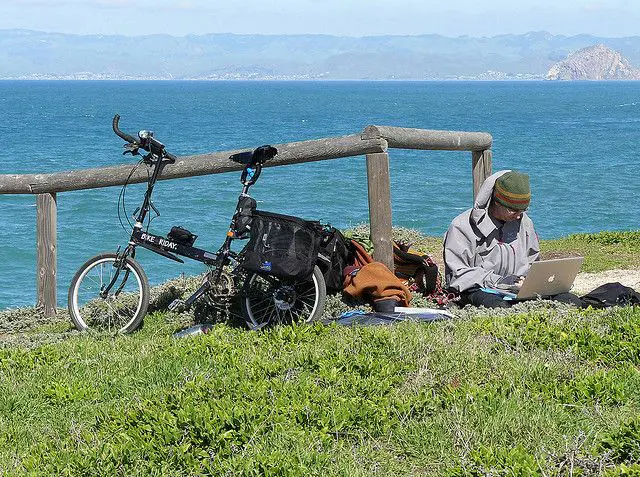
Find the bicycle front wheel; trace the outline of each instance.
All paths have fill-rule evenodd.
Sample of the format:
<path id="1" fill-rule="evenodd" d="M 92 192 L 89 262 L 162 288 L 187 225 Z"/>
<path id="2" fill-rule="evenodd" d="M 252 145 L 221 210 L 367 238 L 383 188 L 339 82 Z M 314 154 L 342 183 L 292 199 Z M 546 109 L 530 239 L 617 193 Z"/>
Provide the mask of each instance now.
<path id="1" fill-rule="evenodd" d="M 116 253 L 104 253 L 96 256 L 87 261 L 76 273 L 71 283 L 68 294 L 68 307 L 71 319 L 78 330 L 83 331 L 91 329 L 130 333 L 140 327 L 149 304 L 150 296 L 148 280 L 141 266 L 133 258 L 128 258 L 118 266 Z M 107 293 L 105 290 L 117 274 L 117 278 Z"/>
<path id="2" fill-rule="evenodd" d="M 259 329 L 269 324 L 290 323 L 298 321 L 309 322 L 317 320 L 322 316 L 326 295 L 326 287 L 323 275 L 316 265 L 313 273 L 307 281 L 294 283 L 270 275 L 254 274 L 247 277 L 243 287 L 242 309 L 247 325 L 253 329 Z"/>

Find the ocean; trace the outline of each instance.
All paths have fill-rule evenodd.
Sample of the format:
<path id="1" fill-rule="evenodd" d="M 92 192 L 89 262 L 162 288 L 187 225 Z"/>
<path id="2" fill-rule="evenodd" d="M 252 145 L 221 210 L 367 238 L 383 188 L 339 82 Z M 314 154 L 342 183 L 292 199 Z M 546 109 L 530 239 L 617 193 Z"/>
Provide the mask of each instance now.
<path id="1" fill-rule="evenodd" d="M 516 169 L 530 173 L 533 197 L 530 213 L 541 239 L 555 238 L 573 233 L 638 229 L 640 185 L 639 171 L 640 82 L 344 82 L 50 81 L 0 81 L 0 173 L 41 173 L 131 163 L 136 160 L 122 154 L 122 141 L 110 131 L 113 113 L 120 113 L 122 130 L 132 132 L 150 128 L 173 154 L 186 155 L 360 133 L 369 124 L 444 130 L 489 132 L 493 137 L 493 170 Z M 368 221 L 365 157 L 358 157 L 265 169 L 251 192 L 261 209 L 321 220 L 343 229 Z M 394 225 L 414 228 L 430 235 L 443 235 L 451 219 L 472 204 L 471 152 L 390 150 L 391 188 Z M 119 186 L 104 189 L 58 193 L 58 306 L 65 306 L 67 287 L 76 269 L 92 255 L 126 244 L 129 232 L 120 226 L 117 209 Z M 153 199 L 161 214 L 151 223 L 151 230 L 162 235 L 174 225 L 184 226 L 199 236 L 196 246 L 215 251 L 222 242 L 240 190 L 239 173 L 158 182 Z M 35 196 L 1 195 L 0 200 L 0 230 L 4 231 L 0 252 L 0 309 L 35 304 Z M 178 264 L 143 250 L 138 257 L 153 285 L 183 273 L 194 274 L 203 271 L 200 263 Z M 138 185 L 127 188 L 126 203 L 130 215 L 142 201 L 143 187 Z"/>

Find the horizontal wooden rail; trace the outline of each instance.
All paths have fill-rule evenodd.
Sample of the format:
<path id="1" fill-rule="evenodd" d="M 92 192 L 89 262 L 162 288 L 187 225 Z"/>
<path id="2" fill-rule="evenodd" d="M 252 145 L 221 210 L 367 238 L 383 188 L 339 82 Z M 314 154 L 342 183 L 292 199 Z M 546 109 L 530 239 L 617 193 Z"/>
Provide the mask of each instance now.
<path id="1" fill-rule="evenodd" d="M 266 167 L 366 155 L 367 167 L 371 237 L 374 247 L 374 258 L 393 268 L 391 229 L 392 224 L 388 148 L 467 151 L 472 151 L 472 176 L 474 197 L 485 178 L 491 174 L 491 154 L 492 136 L 487 133 L 430 130 L 370 125 L 359 134 L 275 145 L 279 154 L 267 163 Z M 57 193 L 68 191 L 98 188 L 148 181 L 147 169 L 143 166 L 131 174 L 133 160 L 126 164 L 110 167 L 75 170 L 45 174 L 10 174 L 0 175 L 0 194 L 35 194 L 37 198 L 37 291 L 38 303 L 46 317 L 54 314 L 56 309 L 57 243 L 56 235 Z M 235 150 L 180 157 L 176 163 L 164 168 L 160 180 L 206 175 L 241 170 L 242 166 L 230 160 L 229 156 L 242 150 Z"/>
<path id="2" fill-rule="evenodd" d="M 437 150 L 478 151 L 490 149 L 492 144 L 492 137 L 489 133 L 431 130 L 371 125 L 366 127 L 362 134 L 362 139 L 384 138 L 388 143 L 388 147 L 406 149 Z"/>
<path id="3" fill-rule="evenodd" d="M 140 168 L 130 177 L 132 167 L 131 163 L 110 167 L 76 170 L 47 174 L 0 175 L 0 194 L 34 194 L 51 193 L 123 185 L 129 177 L 128 183 L 140 183 L 148 180 L 147 168 Z M 363 155 L 370 153 L 386 152 L 387 142 L 382 138 L 363 139 L 358 135 L 341 137 L 274 145 L 278 150 L 278 155 L 264 165 L 267 167 Z M 230 160 L 229 156 L 241 150 L 233 150 L 206 154 L 180 157 L 176 163 L 165 167 L 162 173 L 161 180 L 190 177 L 241 170 L 243 166 Z"/>
<path id="4" fill-rule="evenodd" d="M 265 165 L 266 167 L 347 157 L 386 152 L 388 147 L 409 149 L 479 151 L 490 149 L 492 142 L 491 134 L 485 133 L 430 130 L 371 125 L 360 134 L 275 145 L 279 152 L 276 157 Z M 118 166 L 69 171 L 47 174 L 14 174 L 0 175 L 0 194 L 34 194 L 51 193 L 123 185 L 131 173 L 131 163 Z M 228 156 L 240 150 L 233 150 L 206 154 L 180 157 L 177 163 L 164 168 L 161 180 L 212 174 L 241 170 L 242 166 L 231 161 Z M 147 173 L 142 167 L 128 179 L 131 184 L 147 181 Z"/>

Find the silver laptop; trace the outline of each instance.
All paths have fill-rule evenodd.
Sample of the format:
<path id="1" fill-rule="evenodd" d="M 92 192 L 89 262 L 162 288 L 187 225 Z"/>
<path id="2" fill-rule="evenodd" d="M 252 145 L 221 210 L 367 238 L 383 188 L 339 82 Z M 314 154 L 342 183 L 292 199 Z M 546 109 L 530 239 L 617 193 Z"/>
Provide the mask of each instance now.
<path id="1" fill-rule="evenodd" d="M 515 298 L 520 299 L 530 298 L 538 296 L 549 296 L 561 293 L 569 292 L 584 260 L 583 257 L 573 257 L 543 261 L 537 261 L 533 263 L 520 289 Z"/>
<path id="2" fill-rule="evenodd" d="M 571 257 L 566 258 L 534 262 L 530 268 L 519 291 L 511 293 L 505 290 L 501 290 L 500 293 L 505 295 L 505 299 L 526 299 L 538 296 L 551 296 L 570 291 L 571 288 L 583 262 L 583 257 Z"/>

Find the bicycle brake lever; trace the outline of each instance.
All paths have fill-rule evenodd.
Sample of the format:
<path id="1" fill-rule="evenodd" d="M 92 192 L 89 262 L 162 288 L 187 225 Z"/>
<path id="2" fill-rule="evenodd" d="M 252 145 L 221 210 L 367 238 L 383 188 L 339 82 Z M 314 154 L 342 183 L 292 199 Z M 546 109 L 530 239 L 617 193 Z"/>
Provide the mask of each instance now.
<path id="1" fill-rule="evenodd" d="M 128 153 L 129 153 L 133 155 L 137 155 L 140 153 L 138 152 L 139 146 L 133 143 L 129 143 L 122 146 L 126 149 L 123 153 L 124 156 Z"/>

